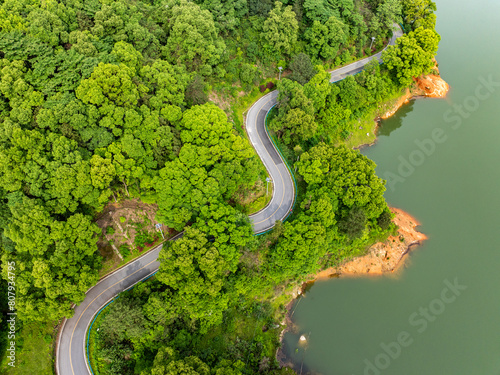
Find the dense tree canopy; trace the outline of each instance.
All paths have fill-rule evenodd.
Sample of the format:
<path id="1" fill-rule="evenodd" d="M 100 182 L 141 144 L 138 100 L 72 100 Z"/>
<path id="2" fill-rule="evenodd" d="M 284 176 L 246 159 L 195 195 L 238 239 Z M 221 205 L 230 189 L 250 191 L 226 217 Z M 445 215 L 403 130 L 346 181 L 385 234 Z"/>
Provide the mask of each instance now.
<path id="1" fill-rule="evenodd" d="M 196 106 L 185 112 L 177 128 L 180 132 L 180 136 L 183 145 L 179 152 L 179 158 L 165 164 L 154 184 L 158 194 L 160 209 L 158 213 L 159 218 L 169 226 L 179 230 L 198 213 L 204 205 L 222 200 L 227 200 L 237 189 L 242 184 L 249 184 L 256 180 L 255 171 L 253 166 L 257 161 L 254 153 L 248 142 L 233 132 L 232 127 L 223 111 L 211 103 L 200 106 Z"/>
<path id="2" fill-rule="evenodd" d="M 309 56 L 303 53 L 298 53 L 300 54 L 295 55 L 290 64 L 289 67 L 291 74 L 289 77 L 289 79 L 296 81 L 303 85 L 306 83 L 315 75 L 316 71 L 313 65 Z"/>
<path id="3" fill-rule="evenodd" d="M 286 55 L 290 55 L 296 43 L 298 36 L 298 23 L 291 6 L 283 7 L 283 3 L 276 0 L 275 6 L 269 13 L 263 26 L 263 37 L 268 48 L 273 55 L 277 56 Z"/>
<path id="4" fill-rule="evenodd" d="M 167 246 L 160 254 L 159 258 L 161 265 L 157 278 L 172 290 L 172 302 L 181 309 L 180 314 L 185 318 L 199 323 L 201 330 L 206 332 L 209 327 L 218 324 L 222 321 L 222 314 L 228 307 L 229 297 L 225 280 L 228 274 L 235 271 L 239 258 L 239 250 L 248 243 L 252 235 L 251 227 L 248 222 L 231 208 L 219 204 L 214 207 L 205 207 L 198 221 L 193 228 L 186 228 L 183 238 Z"/>
<path id="5" fill-rule="evenodd" d="M 143 375 L 220 375 L 241 375 L 241 372 L 237 368 L 242 365 L 236 364 L 232 366 L 220 365 L 212 369 L 198 358 L 194 356 L 190 356 L 185 358 L 179 358 L 179 354 L 175 352 L 175 350 L 169 347 L 166 347 L 159 350 L 155 358 L 153 367 L 150 372 L 140 374 Z"/>
<path id="6" fill-rule="evenodd" d="M 219 62 L 224 46 L 223 40 L 218 37 L 212 14 L 207 10 L 201 10 L 198 5 L 184 0 L 177 5 L 173 5 L 169 15 L 168 32 L 169 36 L 163 52 L 166 58 L 173 63 L 180 63 L 184 64 L 191 70 L 196 70 L 205 75 L 210 75 L 212 71 L 212 67 Z"/>
<path id="7" fill-rule="evenodd" d="M 416 77 L 422 74 L 429 73 L 434 64 L 432 59 L 436 54 L 440 37 L 434 30 L 420 27 L 416 30 L 404 35 L 397 40 L 396 46 L 391 46 L 383 53 L 383 59 L 388 68 L 397 78 L 401 85 L 408 85 L 411 81 L 411 77 Z"/>
<path id="8" fill-rule="evenodd" d="M 14 261 L 17 267 L 16 282 L 18 297 L 16 307 L 24 321 L 35 320 L 43 321 L 57 319 L 62 316 L 71 316 L 73 312 L 71 305 L 83 301 L 86 292 L 97 280 L 97 268 L 100 259 L 96 256 L 96 239 L 97 226 L 87 217 L 81 214 L 72 214 L 63 221 L 55 220 L 39 201 L 25 197 L 18 193 L 13 193 L 8 196 L 11 219 L 5 230 L 5 236 L 15 243 L 15 253 L 3 253 L 2 264 L 6 273 L 7 261 Z"/>
<path id="9" fill-rule="evenodd" d="M 321 143 L 302 155 L 301 160 L 297 162 L 298 170 L 313 190 L 326 191 L 337 199 L 340 210 L 344 208 L 349 209 L 355 206 L 365 210 L 367 218 L 372 219 L 379 217 L 385 207 L 383 194 L 385 190 L 383 181 L 375 175 L 375 163 L 357 151 L 349 149 L 343 146 L 333 149 Z"/>
<path id="10" fill-rule="evenodd" d="M 436 21 L 436 16 L 433 11 L 436 11 L 436 4 L 431 0 L 409 0 L 402 2 L 402 8 L 404 19 L 405 24 L 409 26 L 414 30 L 420 27 L 425 27 L 423 28 L 434 30 L 435 25 Z"/>
<path id="11" fill-rule="evenodd" d="M 305 37 L 307 41 L 307 49 L 311 56 L 321 59 L 332 59 L 336 57 L 339 50 L 343 44 L 347 42 L 348 33 L 346 25 L 335 16 L 331 16 L 325 23 L 315 20 L 310 28 L 306 29 Z"/>

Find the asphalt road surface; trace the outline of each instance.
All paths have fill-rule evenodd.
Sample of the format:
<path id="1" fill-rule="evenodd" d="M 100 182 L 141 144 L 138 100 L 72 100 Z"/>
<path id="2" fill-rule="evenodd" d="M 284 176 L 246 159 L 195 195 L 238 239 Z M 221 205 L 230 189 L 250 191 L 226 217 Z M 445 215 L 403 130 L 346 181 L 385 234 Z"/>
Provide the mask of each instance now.
<path id="1" fill-rule="evenodd" d="M 403 33 L 399 25 L 396 24 L 394 25 L 395 29 L 393 35 L 387 46 L 383 50 L 372 56 L 362 59 L 338 69 L 331 72 L 331 77 L 330 82 L 336 82 L 341 80 L 347 77 L 347 76 L 356 74 L 363 70 L 364 66 L 369 63 L 373 59 L 377 59 L 382 64 L 382 53 L 389 45 L 393 45 L 396 43 L 396 39 L 403 35 Z"/>
<path id="2" fill-rule="evenodd" d="M 291 212 L 295 197 L 295 189 L 293 180 L 285 163 L 271 141 L 267 132 L 265 125 L 265 119 L 268 112 L 277 102 L 278 91 L 273 91 L 261 98 L 252 106 L 248 112 L 246 120 L 246 128 L 250 141 L 269 173 L 271 179 L 272 189 L 272 198 L 268 205 L 262 210 L 257 213 L 250 216 L 255 233 L 262 233 L 272 228 L 277 220 L 282 220 Z"/>
<path id="3" fill-rule="evenodd" d="M 85 375 L 92 374 L 87 362 L 86 347 L 86 333 L 94 317 L 100 309 L 120 293 L 156 272 L 159 267 L 158 256 L 161 245 L 111 274 L 100 281 L 86 293 L 86 297 L 82 303 L 74 308 L 75 313 L 73 317 L 64 321 L 59 337 L 56 356 L 56 367 L 59 375 Z M 268 135 L 265 125 L 265 120 L 267 113 L 277 102 L 278 91 L 273 91 L 260 99 L 251 107 L 247 114 L 246 127 L 250 141 L 259 156 L 268 170 L 273 186 L 273 194 L 270 203 L 262 210 L 250 216 L 255 233 L 262 233 L 272 228 L 277 220 L 282 220 L 287 217 L 293 207 L 295 196 L 295 189 L 293 180 L 283 160 L 275 148 Z M 371 57 L 363 59 L 331 72 L 331 82 L 335 82 L 361 71 L 366 64 L 374 58 L 381 61 L 381 52 Z M 395 40 L 403 34 L 397 25 L 397 29 L 389 44 L 395 44 Z"/>

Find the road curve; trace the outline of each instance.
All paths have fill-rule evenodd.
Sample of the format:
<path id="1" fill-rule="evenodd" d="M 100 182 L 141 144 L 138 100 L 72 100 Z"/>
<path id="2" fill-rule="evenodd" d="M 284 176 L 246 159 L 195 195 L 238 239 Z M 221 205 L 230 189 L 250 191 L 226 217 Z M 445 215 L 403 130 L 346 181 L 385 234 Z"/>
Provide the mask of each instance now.
<path id="1" fill-rule="evenodd" d="M 261 233 L 271 229 L 276 221 L 285 219 L 291 211 L 293 207 L 295 196 L 295 188 L 293 179 L 285 163 L 280 155 L 275 148 L 269 137 L 265 124 L 265 119 L 270 109 L 277 103 L 278 91 L 273 91 L 261 98 L 249 109 L 246 120 L 246 129 L 251 143 L 266 167 L 270 176 L 274 187 L 272 199 L 264 209 L 250 216 L 255 233 Z M 359 73 L 372 59 L 376 59 L 382 63 L 382 53 L 387 47 L 373 56 L 362 59 L 331 72 L 330 82 L 335 82 L 343 79 L 349 75 L 353 75 Z M 394 45 L 397 38 L 404 34 L 397 24 L 394 24 L 395 30 L 391 39 L 388 45 Z"/>
<path id="2" fill-rule="evenodd" d="M 248 111 L 246 121 L 246 130 L 251 143 L 265 166 L 270 176 L 273 187 L 273 194 L 270 202 L 264 209 L 250 216 L 253 227 L 255 233 L 262 233 L 272 228 L 277 220 L 283 220 L 291 212 L 295 198 L 295 188 L 293 179 L 283 159 L 274 146 L 267 132 L 265 121 L 267 114 L 272 107 L 277 103 L 278 91 L 273 91 L 258 100 Z"/>
<path id="3" fill-rule="evenodd" d="M 393 24 L 394 28 L 393 35 L 388 44 L 383 50 L 374 55 L 357 61 L 343 67 L 335 70 L 331 72 L 330 82 L 336 82 L 341 80 L 347 77 L 347 76 L 356 74 L 363 70 L 364 66 L 369 63 L 372 59 L 376 59 L 382 64 L 382 53 L 386 50 L 389 45 L 395 45 L 397 39 L 403 35 L 403 32 L 398 24 Z"/>
<path id="4" fill-rule="evenodd" d="M 56 368 L 58 375 L 87 375 L 91 373 L 87 363 L 86 348 L 86 333 L 94 317 L 100 309 L 120 293 L 156 272 L 159 268 L 158 255 L 161 249 L 161 245 L 114 272 L 98 282 L 95 286 L 88 290 L 84 301 L 74 308 L 74 314 L 72 318 L 64 320 L 59 335 L 56 353 Z M 293 207 L 295 196 L 295 189 L 293 180 L 288 169 L 270 139 L 265 126 L 265 119 L 268 112 L 277 102 L 278 91 L 273 91 L 260 99 L 249 109 L 246 122 L 247 132 L 251 143 L 266 167 L 272 180 L 273 186 L 273 195 L 269 204 L 262 210 L 250 216 L 255 233 L 261 233 L 272 228 L 277 220 L 282 220 L 287 217 Z M 335 82 L 362 70 L 365 65 L 374 58 L 381 61 L 382 51 L 371 57 L 363 59 L 331 72 L 330 82 Z M 396 39 L 403 34 L 398 25 L 389 44 L 395 44 Z"/>

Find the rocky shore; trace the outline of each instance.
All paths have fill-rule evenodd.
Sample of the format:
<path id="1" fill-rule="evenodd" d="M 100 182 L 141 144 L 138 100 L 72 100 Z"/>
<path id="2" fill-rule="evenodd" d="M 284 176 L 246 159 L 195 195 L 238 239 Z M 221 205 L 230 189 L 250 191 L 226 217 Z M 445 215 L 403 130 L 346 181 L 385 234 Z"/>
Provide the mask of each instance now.
<path id="1" fill-rule="evenodd" d="M 397 235 L 391 236 L 384 242 L 380 242 L 371 246 L 366 255 L 349 260 L 336 267 L 324 270 L 315 275 L 314 280 L 334 277 L 347 276 L 380 275 L 393 272 L 403 265 L 405 258 L 414 246 L 419 244 L 427 238 L 424 234 L 417 231 L 416 228 L 420 223 L 414 218 L 407 213 L 397 208 L 390 208 L 395 216 L 393 221 L 398 227 Z"/>
<path id="2" fill-rule="evenodd" d="M 443 80 L 439 74 L 439 71 L 436 60 L 433 70 L 436 74 L 431 74 L 413 79 L 414 83 L 411 87 L 406 89 L 405 93 L 395 101 L 387 103 L 381 106 L 380 115 L 374 120 L 379 121 L 382 119 L 386 119 L 394 115 L 401 107 L 412 99 L 424 97 L 433 98 L 445 98 L 449 90 L 449 85 Z"/>
<path id="3" fill-rule="evenodd" d="M 420 223 L 412 216 L 400 209 L 396 208 L 390 208 L 394 215 L 393 221 L 398 227 L 397 234 L 389 237 L 386 241 L 377 243 L 371 246 L 365 255 L 348 260 L 336 267 L 329 268 L 321 271 L 312 277 L 310 281 L 306 282 L 293 293 L 293 299 L 287 306 L 288 312 L 285 319 L 281 324 L 286 327 L 281 333 L 280 340 L 281 342 L 284 335 L 288 331 L 294 329 L 294 325 L 292 320 L 296 298 L 305 293 L 316 281 L 324 279 L 344 277 L 359 277 L 376 276 L 392 274 L 403 268 L 408 255 L 414 247 L 422 243 L 427 237 L 416 229 Z M 288 367 L 298 371 L 293 362 L 286 355 L 280 347 L 275 355 L 281 367 Z"/>

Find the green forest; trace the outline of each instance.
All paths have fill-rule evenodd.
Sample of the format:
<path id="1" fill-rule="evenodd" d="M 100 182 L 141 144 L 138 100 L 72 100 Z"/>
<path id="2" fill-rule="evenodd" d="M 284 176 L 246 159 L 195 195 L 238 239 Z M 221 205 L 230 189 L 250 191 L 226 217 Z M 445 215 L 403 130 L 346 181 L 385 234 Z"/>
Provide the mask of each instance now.
<path id="1" fill-rule="evenodd" d="M 53 373 L 52 349 L 58 322 L 73 315 L 72 305 L 83 301 L 86 291 L 98 281 L 104 260 L 97 243 L 102 234 L 95 220 L 107 205 L 135 198 L 158 206 L 155 220 L 175 232 L 185 231 L 182 239 L 164 244 L 157 276 L 123 293 L 99 315 L 99 332 L 92 335 L 92 364 L 97 374 L 189 375 L 272 374 L 292 373 L 290 369 L 281 369 L 275 358 L 281 325 L 292 289 L 318 270 L 359 254 L 395 230 L 384 196 L 385 182 L 375 175 L 375 164 L 347 143 L 362 119 L 412 84 L 412 78 L 432 71 L 440 37 L 435 30 L 435 4 L 429 0 L 148 0 L 0 0 L 0 244 L 2 271 L 2 310 L 5 314 L 9 262 L 15 262 L 18 328 L 23 338 L 18 354 L 24 361 L 15 369 L 8 369 L 2 357 L 2 370 L 7 374 L 30 374 L 30 348 L 37 335 L 49 358 L 36 373 Z M 269 130 L 295 172 L 299 190 L 293 215 L 266 234 L 254 237 L 248 214 L 253 202 L 241 203 L 236 197 L 265 185 L 266 170 L 246 137 L 242 116 L 254 100 L 273 89 L 279 89 L 278 104 L 269 115 Z M 406 33 L 384 52 L 384 64 L 372 63 L 362 72 L 331 85 L 328 71 L 383 49 L 396 22 Z M 0 356 L 5 356 L 6 334 L 1 331 Z M 278 80 L 278 66 L 285 70 Z"/>

